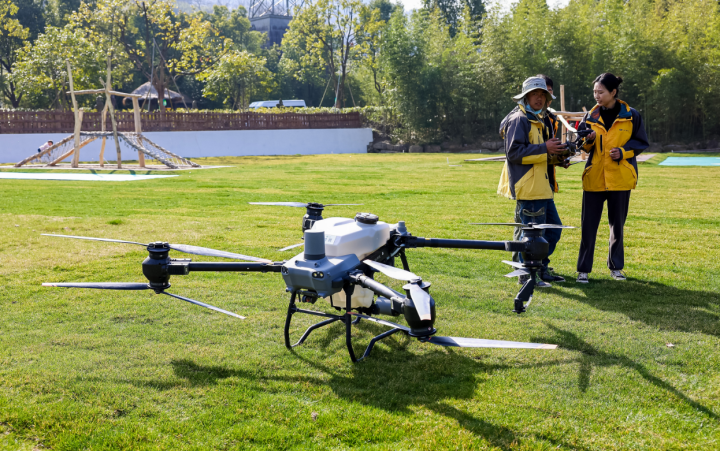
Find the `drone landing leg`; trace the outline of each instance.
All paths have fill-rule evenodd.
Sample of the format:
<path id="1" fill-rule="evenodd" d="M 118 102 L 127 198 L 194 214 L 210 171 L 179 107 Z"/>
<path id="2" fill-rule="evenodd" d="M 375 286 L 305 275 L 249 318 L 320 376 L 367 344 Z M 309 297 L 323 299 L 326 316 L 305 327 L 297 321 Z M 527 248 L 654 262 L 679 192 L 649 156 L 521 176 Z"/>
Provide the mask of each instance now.
<path id="1" fill-rule="evenodd" d="M 330 324 L 336 321 L 341 320 L 341 317 L 335 317 L 315 324 L 309 327 L 297 342 L 291 347 L 295 347 L 301 344 L 305 341 L 312 331 L 319 328 Z"/>
<path id="2" fill-rule="evenodd" d="M 394 334 L 398 332 L 403 332 L 404 329 L 394 328 L 376 336 L 372 339 L 366 349 L 361 358 L 357 359 L 357 361 L 363 360 L 365 358 L 370 354 L 376 342 Z"/>
<path id="3" fill-rule="evenodd" d="M 292 315 L 297 311 L 297 307 L 295 305 L 296 296 L 296 292 L 294 290 L 291 295 L 286 318 L 284 329 L 284 333 L 285 345 L 288 349 L 293 349 L 290 343 L 290 339 L 289 334 Z"/>
<path id="4" fill-rule="evenodd" d="M 354 351 L 352 345 L 352 338 L 351 334 L 352 330 L 352 315 L 350 314 L 352 307 L 351 298 L 354 290 L 354 286 L 349 284 L 345 284 L 344 290 L 346 295 L 346 312 L 343 319 L 346 327 L 346 344 L 352 362 L 355 363 L 358 361 L 355 356 Z"/>
<path id="5" fill-rule="evenodd" d="M 528 280 L 526 281 L 514 300 L 514 312 L 519 314 L 526 311 L 526 307 L 531 301 L 536 283 L 536 277 L 537 269 L 530 269 L 531 274 Z"/>
<path id="6" fill-rule="evenodd" d="M 409 271 L 410 270 L 404 248 L 400 253 L 401 263 L 402 261 L 403 268 L 405 271 Z"/>

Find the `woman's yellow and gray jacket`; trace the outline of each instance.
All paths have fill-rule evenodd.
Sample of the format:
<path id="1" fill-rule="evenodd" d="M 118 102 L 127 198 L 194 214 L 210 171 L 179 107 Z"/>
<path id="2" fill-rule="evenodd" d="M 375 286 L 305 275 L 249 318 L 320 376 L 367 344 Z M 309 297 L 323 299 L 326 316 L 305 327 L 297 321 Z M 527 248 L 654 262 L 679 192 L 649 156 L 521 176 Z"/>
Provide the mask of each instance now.
<path id="1" fill-rule="evenodd" d="M 512 199 L 525 200 L 553 199 L 554 183 L 551 185 L 548 169 L 549 165 L 558 163 L 557 158 L 553 156 L 549 158 L 545 141 L 549 139 L 552 134 L 543 117 L 539 117 L 528 111 L 521 105 L 512 111 L 502 122 L 500 131 L 505 143 L 506 162 L 502 172 L 497 193 Z"/>
<path id="2" fill-rule="evenodd" d="M 596 192 L 603 191 L 626 191 L 636 188 L 638 176 L 638 170 L 636 156 L 649 146 L 642 118 L 638 112 L 623 101 L 618 100 L 621 106 L 618 116 L 611 126 L 610 130 L 606 130 L 601 117 L 599 104 L 588 112 L 579 126 L 578 130 L 590 128 L 597 133 L 593 142 L 586 143 L 583 147 L 590 153 L 582 176 L 583 190 Z M 622 152 L 622 159 L 618 161 L 611 160 L 610 151 L 614 148 L 620 148 Z"/>

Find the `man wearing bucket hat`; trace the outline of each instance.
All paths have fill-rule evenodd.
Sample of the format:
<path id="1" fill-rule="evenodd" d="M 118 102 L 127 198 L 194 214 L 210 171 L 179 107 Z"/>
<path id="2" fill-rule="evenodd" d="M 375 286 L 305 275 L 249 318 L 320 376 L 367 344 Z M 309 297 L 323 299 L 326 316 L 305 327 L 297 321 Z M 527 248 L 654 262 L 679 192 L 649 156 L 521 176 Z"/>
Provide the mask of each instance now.
<path id="1" fill-rule="evenodd" d="M 498 187 L 498 193 L 516 201 L 516 214 L 524 225 L 531 222 L 561 224 L 553 199 L 554 189 L 551 183 L 547 166 L 560 163 L 562 155 L 567 152 L 567 146 L 561 143 L 559 139 L 552 137 L 553 133 L 546 124 L 545 117 L 548 103 L 555 98 L 548 90 L 545 80 L 541 77 L 530 77 L 524 81 L 521 93 L 512 98 L 519 104 L 501 123 L 501 133 L 505 140 L 506 160 Z M 537 286 L 548 287 L 551 281 L 564 282 L 564 278 L 552 274 L 548 268 L 550 260 L 545 258 Z M 559 228 L 544 234 L 550 246 L 548 257 L 552 254 L 560 238 Z"/>

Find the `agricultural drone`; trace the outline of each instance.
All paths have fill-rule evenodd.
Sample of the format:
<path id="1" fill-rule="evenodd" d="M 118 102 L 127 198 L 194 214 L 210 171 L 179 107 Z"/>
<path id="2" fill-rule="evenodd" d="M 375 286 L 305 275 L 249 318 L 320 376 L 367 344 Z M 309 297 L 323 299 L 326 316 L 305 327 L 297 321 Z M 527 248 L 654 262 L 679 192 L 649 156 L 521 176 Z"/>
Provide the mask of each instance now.
<path id="1" fill-rule="evenodd" d="M 290 349 L 303 343 L 313 330 L 340 321 L 345 324 L 346 345 L 352 361 L 356 362 L 368 356 L 377 341 L 400 332 L 424 342 L 442 346 L 504 348 L 555 349 L 556 345 L 441 336 L 435 336 L 436 304 L 428 290 L 431 284 L 409 270 L 405 249 L 424 247 L 478 249 L 520 252 L 524 263 L 506 262 L 516 268 L 508 277 L 530 275 L 515 299 L 515 312 L 522 313 L 531 300 L 535 285 L 535 276 L 548 252 L 548 242 L 541 236 L 544 228 L 568 227 L 545 224 L 515 225 L 523 228 L 524 234 L 522 241 L 490 241 L 426 238 L 410 235 L 403 220 L 394 225 L 383 222 L 374 214 L 360 212 L 353 218 L 322 218 L 322 210 L 332 204 L 282 202 L 253 204 L 307 208 L 302 223 L 304 242 L 284 249 L 304 246 L 304 251 L 285 261 L 277 261 L 201 247 L 161 242 L 144 243 L 110 239 L 60 235 L 49 236 L 142 245 L 150 254 L 142 263 L 142 270 L 149 283 L 44 283 L 42 286 L 120 290 L 150 290 L 242 319 L 240 315 L 191 299 L 167 292 L 170 276 L 187 275 L 191 272 L 207 271 L 280 273 L 290 294 L 284 330 L 285 346 Z M 351 339 L 351 327 L 363 319 L 391 328 L 372 338 L 360 358 L 356 358 Z M 299 313 L 327 318 L 309 327 L 294 345 L 290 340 L 290 328 L 293 315 Z M 193 262 L 189 259 L 176 259 L 169 256 L 171 250 L 198 255 L 237 259 L 245 262 Z M 313 304 L 320 298 L 327 300 L 340 314 L 300 308 L 297 303 Z M 373 276 L 378 272 L 405 283 L 402 293 L 374 280 Z M 407 326 L 374 317 L 377 315 L 404 316 Z M 394 266 L 395 256 L 401 259 L 403 270 Z"/>

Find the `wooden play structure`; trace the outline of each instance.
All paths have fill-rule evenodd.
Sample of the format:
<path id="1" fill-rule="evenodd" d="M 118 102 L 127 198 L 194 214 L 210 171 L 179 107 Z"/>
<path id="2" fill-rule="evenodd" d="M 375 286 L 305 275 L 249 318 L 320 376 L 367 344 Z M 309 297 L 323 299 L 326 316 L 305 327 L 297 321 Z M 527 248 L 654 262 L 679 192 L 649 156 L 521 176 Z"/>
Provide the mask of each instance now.
<path id="1" fill-rule="evenodd" d="M 121 141 L 138 153 L 138 168 L 146 168 L 146 155 L 150 160 L 155 160 L 172 169 L 202 166 L 173 153 L 151 141 L 142 134 L 141 119 L 139 101 L 140 95 L 123 93 L 111 90 L 111 60 L 108 56 L 107 77 L 106 81 L 100 80 L 104 88 L 98 89 L 74 91 L 71 65 L 67 61 L 68 78 L 74 113 L 74 134 L 63 139 L 41 152 L 36 153 L 16 164 L 15 168 L 30 164 L 42 163 L 46 167 L 52 167 L 73 155 L 71 167 L 76 168 L 80 167 L 79 163 L 80 149 L 97 139 L 102 139 L 99 161 L 100 168 L 105 167 L 105 151 L 106 141 L 111 135 L 114 141 L 117 155 L 117 168 L 122 169 Z M 101 116 L 101 132 L 82 132 L 83 111 L 78 106 L 75 95 L 105 94 L 105 104 Z M 134 133 L 124 132 L 118 132 L 115 112 L 111 99 L 111 95 L 116 97 L 131 98 L 134 112 Z M 111 118 L 112 132 L 106 131 L 106 120 L 108 111 Z"/>
<path id="2" fill-rule="evenodd" d="M 563 143 L 567 141 L 567 132 L 576 133 L 577 129 L 568 123 L 582 120 L 587 111 L 583 106 L 583 112 L 571 112 L 565 111 L 565 102 L 564 85 L 560 85 L 560 95 L 561 111 L 550 110 L 555 114 L 562 125 L 561 130 L 561 139 Z M 583 160 L 587 159 L 587 154 L 584 150 L 580 152 Z"/>

